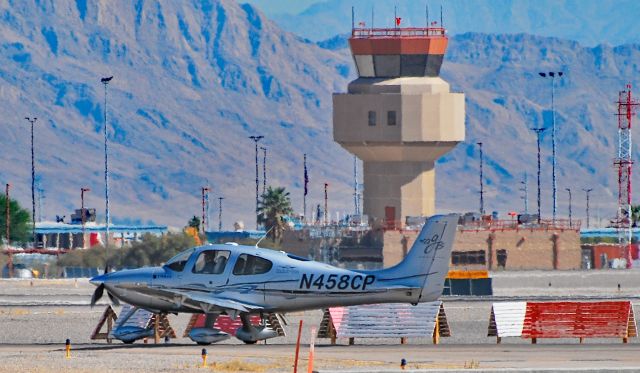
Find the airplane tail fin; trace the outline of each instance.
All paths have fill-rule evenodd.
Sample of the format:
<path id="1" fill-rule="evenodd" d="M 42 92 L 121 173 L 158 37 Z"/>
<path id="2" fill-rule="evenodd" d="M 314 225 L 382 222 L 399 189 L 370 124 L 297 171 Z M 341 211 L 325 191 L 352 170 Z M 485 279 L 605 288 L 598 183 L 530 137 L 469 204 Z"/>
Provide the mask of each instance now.
<path id="1" fill-rule="evenodd" d="M 397 278 L 402 278 L 419 281 L 418 285 L 422 289 L 415 302 L 428 302 L 436 299 L 442 294 L 445 278 L 448 272 L 452 248 L 455 236 L 459 216 L 455 214 L 437 215 L 428 219 L 404 260 L 395 266 L 383 271 Z"/>

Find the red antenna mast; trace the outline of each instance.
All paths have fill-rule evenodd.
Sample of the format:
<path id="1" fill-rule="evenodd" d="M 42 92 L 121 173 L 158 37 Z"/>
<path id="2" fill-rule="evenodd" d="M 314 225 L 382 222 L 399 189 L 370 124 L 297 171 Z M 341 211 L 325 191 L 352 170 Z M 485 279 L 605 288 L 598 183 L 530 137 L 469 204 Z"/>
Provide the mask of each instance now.
<path id="1" fill-rule="evenodd" d="M 635 114 L 635 110 L 640 104 L 632 98 L 631 86 L 629 83 L 624 90 L 619 92 L 619 98 L 617 102 L 618 108 L 617 116 L 618 118 L 618 152 L 614 164 L 618 170 L 618 207 L 616 219 L 616 227 L 618 230 L 618 238 L 620 246 L 624 251 L 624 255 L 627 261 L 627 267 L 630 268 L 632 264 L 631 251 L 630 247 L 632 234 L 631 228 L 632 224 L 631 204 L 632 188 L 632 167 L 633 163 L 632 154 L 632 139 L 631 134 L 632 122 L 632 118 Z"/>

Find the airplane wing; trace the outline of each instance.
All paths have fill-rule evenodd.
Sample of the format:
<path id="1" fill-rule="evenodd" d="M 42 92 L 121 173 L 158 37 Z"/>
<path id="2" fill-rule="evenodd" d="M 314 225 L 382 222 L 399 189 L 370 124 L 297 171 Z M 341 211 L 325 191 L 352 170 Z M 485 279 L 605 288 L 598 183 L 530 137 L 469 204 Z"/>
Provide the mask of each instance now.
<path id="1" fill-rule="evenodd" d="M 136 291 L 168 301 L 191 307 L 195 309 L 199 309 L 206 313 L 217 311 L 223 311 L 235 316 L 239 313 L 258 311 L 262 309 L 261 306 L 238 301 L 230 298 L 225 298 L 216 296 L 209 293 L 198 290 L 186 289 L 178 289 L 162 287 L 148 287 L 144 287 L 136 288 Z"/>

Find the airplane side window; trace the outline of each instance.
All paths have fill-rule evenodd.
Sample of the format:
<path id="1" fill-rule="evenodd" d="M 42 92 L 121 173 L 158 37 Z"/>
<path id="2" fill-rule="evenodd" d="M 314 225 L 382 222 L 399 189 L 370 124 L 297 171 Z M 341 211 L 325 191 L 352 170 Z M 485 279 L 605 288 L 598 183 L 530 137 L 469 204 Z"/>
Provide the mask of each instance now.
<path id="1" fill-rule="evenodd" d="M 205 250 L 200 253 L 198 257 L 192 270 L 193 273 L 200 274 L 222 274 L 226 266 L 230 253 L 229 251 L 215 250 Z"/>
<path id="2" fill-rule="evenodd" d="M 271 261 L 256 256 L 245 254 L 241 254 L 238 258 L 235 265 L 233 270 L 233 274 L 237 276 L 242 275 L 255 275 L 262 274 L 266 273 L 270 271 L 273 265 Z"/>

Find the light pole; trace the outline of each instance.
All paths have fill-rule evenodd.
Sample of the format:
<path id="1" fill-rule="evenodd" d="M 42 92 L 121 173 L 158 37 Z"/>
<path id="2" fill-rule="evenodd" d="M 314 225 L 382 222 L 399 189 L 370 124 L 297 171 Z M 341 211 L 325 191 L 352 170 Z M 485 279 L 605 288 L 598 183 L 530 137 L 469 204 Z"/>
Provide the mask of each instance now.
<path id="1" fill-rule="evenodd" d="M 255 177 L 256 187 L 255 189 L 256 193 L 256 207 L 255 211 L 256 215 L 256 229 L 259 229 L 258 211 L 259 203 L 259 173 L 258 150 L 258 142 L 265 137 L 261 135 L 248 137 L 255 142 L 255 169 L 256 179 Z"/>
<path id="2" fill-rule="evenodd" d="M 538 220 L 538 224 L 542 223 L 541 222 L 541 133 L 547 129 L 545 128 L 531 128 L 536 133 L 537 139 L 537 200 Z"/>
<path id="3" fill-rule="evenodd" d="M 86 218 L 84 204 L 84 196 L 85 192 L 91 191 L 89 190 L 91 189 L 82 187 L 81 190 L 81 213 L 82 233 L 82 247 L 86 249 L 85 238 L 85 230 Z"/>
<path id="4" fill-rule="evenodd" d="M 524 213 L 528 215 L 528 175 L 525 171 L 523 181 L 519 182 L 524 186 L 520 189 L 523 193 L 524 191 L 524 195 L 525 196 L 521 197 L 524 201 Z"/>
<path id="5" fill-rule="evenodd" d="M 590 189 L 585 188 L 581 189 L 586 193 L 586 214 L 587 228 L 590 228 L 590 209 L 589 205 L 590 197 L 590 192 L 594 189 L 592 188 L 588 188 Z"/>
<path id="6" fill-rule="evenodd" d="M 554 108 L 555 85 L 555 80 L 556 74 L 559 78 L 563 76 L 562 70 L 557 72 L 550 72 L 546 73 L 542 72 L 539 72 L 539 75 L 544 78 L 549 77 L 551 78 L 551 99 L 552 121 L 552 184 L 553 190 L 552 194 L 553 198 L 553 223 L 555 224 L 556 219 L 557 201 L 557 197 L 556 193 L 557 189 L 556 178 L 556 138 L 555 140 L 556 132 L 555 107 Z"/>
<path id="7" fill-rule="evenodd" d="M 328 183 L 324 183 L 324 225 L 327 226 L 329 221 L 328 214 Z"/>
<path id="8" fill-rule="evenodd" d="M 306 201 L 308 193 L 308 184 L 309 180 L 308 176 L 307 159 L 307 155 L 305 152 L 304 157 L 304 162 L 303 160 L 304 168 L 304 183 L 303 204 L 303 216 L 305 224 L 308 221 L 307 216 L 307 206 Z M 311 219 L 311 222 L 313 222 L 313 219 Z"/>
<path id="9" fill-rule="evenodd" d="M 10 188 L 11 184 L 7 183 L 5 193 L 5 202 L 6 204 L 5 209 L 6 217 L 5 215 L 6 233 L 6 246 L 8 250 L 8 258 L 7 267 L 9 271 L 9 277 L 13 277 L 13 267 L 12 254 L 10 250 L 10 192 Z"/>
<path id="10" fill-rule="evenodd" d="M 264 194 L 266 193 L 267 175 L 267 168 L 266 164 L 267 158 L 267 148 L 265 147 L 260 147 L 260 148 L 263 152 L 263 186 L 262 193 Z"/>
<path id="11" fill-rule="evenodd" d="M 218 198 L 219 200 L 219 221 L 218 230 L 221 231 L 222 231 L 222 202 L 224 198 L 225 197 L 220 197 Z"/>
<path id="12" fill-rule="evenodd" d="M 207 186 L 203 187 L 201 187 L 202 197 L 202 229 L 203 234 L 206 234 L 206 229 L 208 226 L 207 216 L 206 212 L 208 203 L 208 197 L 209 192 L 211 189 Z"/>
<path id="13" fill-rule="evenodd" d="M 113 76 L 101 78 L 101 82 L 104 86 L 104 141 L 105 177 L 105 222 L 106 226 L 105 247 L 108 251 L 109 244 L 110 224 L 109 201 L 109 184 L 108 161 L 108 147 L 107 126 L 108 128 L 107 115 L 108 110 L 107 103 L 107 87 L 109 83 L 113 78 Z"/>
<path id="14" fill-rule="evenodd" d="M 566 188 L 564 189 L 568 192 L 569 198 L 569 221 L 570 229 L 572 226 L 572 193 L 570 188 Z"/>
<path id="15" fill-rule="evenodd" d="M 36 221 L 35 195 L 35 167 L 34 144 L 34 125 L 37 120 L 36 116 L 32 118 L 28 117 L 24 118 L 30 123 L 31 145 L 31 184 L 32 206 L 32 214 L 33 244 L 35 249 L 37 245 L 36 229 L 35 225 Z"/>
<path id="16" fill-rule="evenodd" d="M 479 179 L 480 185 L 480 215 L 484 215 L 485 211 L 484 206 L 484 198 L 483 200 L 484 191 L 483 186 L 484 188 L 483 177 L 483 143 L 478 141 L 477 145 L 479 146 L 480 164 L 479 173 L 480 181 Z"/>

